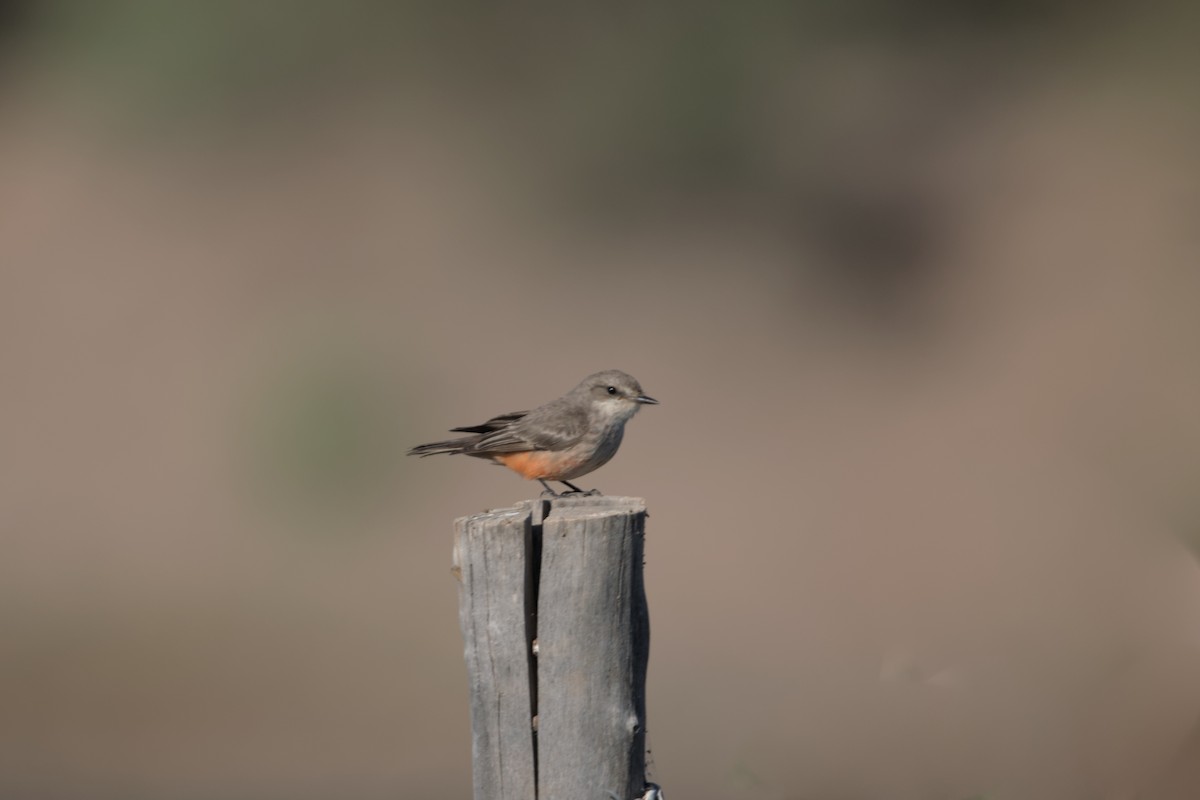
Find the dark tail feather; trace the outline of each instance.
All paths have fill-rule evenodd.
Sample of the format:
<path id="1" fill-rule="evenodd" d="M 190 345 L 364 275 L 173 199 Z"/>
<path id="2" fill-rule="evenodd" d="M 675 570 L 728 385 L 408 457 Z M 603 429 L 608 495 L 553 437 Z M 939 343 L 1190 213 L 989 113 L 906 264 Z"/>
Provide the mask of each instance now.
<path id="1" fill-rule="evenodd" d="M 466 437 L 461 439 L 450 440 L 419 445 L 412 448 L 406 454 L 410 456 L 415 455 L 422 457 L 440 454 L 461 454 L 466 446 L 474 441 L 476 437 Z"/>
<path id="2" fill-rule="evenodd" d="M 406 455 L 417 455 L 423 457 L 440 454 L 467 454 L 485 458 L 489 456 L 476 452 L 467 452 L 467 448 L 478 443 L 483 436 L 504 428 L 527 415 L 528 411 L 518 411 L 500 415 L 478 425 L 452 428 L 451 432 L 473 433 L 478 435 L 420 445 L 410 449 Z"/>

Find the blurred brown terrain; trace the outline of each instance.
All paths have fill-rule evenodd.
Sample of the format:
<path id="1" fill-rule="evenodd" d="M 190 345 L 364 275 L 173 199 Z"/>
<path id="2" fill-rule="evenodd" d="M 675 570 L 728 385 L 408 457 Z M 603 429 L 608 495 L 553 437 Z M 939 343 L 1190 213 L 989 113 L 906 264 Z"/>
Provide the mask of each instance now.
<path id="1" fill-rule="evenodd" d="M 599 368 L 629 370 L 660 403 L 632 422 L 621 454 L 584 484 L 649 500 L 648 591 L 654 628 L 648 706 L 654 777 L 674 800 L 1185 800 L 1200 797 L 1200 364 L 1200 143 L 1195 8 L 1186 3 L 752 2 L 718 9 L 343 2 L 59 2 L 0 3 L 0 798 L 143 800 L 468 798 L 471 742 L 449 546 L 452 518 L 531 496 L 540 488 L 474 461 L 403 459 L 404 449 L 455 426 L 548 400 Z"/>

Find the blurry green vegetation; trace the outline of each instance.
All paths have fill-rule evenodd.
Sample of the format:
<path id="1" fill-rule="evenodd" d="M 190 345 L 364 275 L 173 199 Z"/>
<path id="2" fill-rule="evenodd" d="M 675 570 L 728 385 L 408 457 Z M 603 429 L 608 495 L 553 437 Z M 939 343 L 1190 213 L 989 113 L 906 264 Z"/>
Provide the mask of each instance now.
<path id="1" fill-rule="evenodd" d="M 96 4 L 85 0 L 53 0 L 38 5 L 26 24 L 44 56 L 69 73 L 81 78 L 131 115 L 178 116 L 194 121 L 198 114 L 224 116 L 256 108 L 259 104 L 278 105 L 349 77 L 364 58 L 385 51 L 396 29 L 386 22 L 395 15 L 390 4 L 357 2 L 287 2 L 283 0 L 226 0 L 163 2 L 152 0 L 119 0 Z"/>
<path id="2" fill-rule="evenodd" d="M 1195 7 L 1179 0 L 1143 3 L 1072 0 L 809 0 L 799 3 L 760 0 L 724 5 L 662 4 L 592 7 L 580 4 L 493 5 L 472 0 L 402 2 L 311 0 L 42 0 L 9 17 L 9 38 L 37 43 L 28 49 L 53 71 L 65 74 L 120 123 L 196 133 L 229 124 L 243 134 L 247 116 L 295 127 L 344 108 L 336 101 L 359 93 L 405 125 L 417 96 L 453 110 L 448 118 L 478 134 L 479 146 L 497 150 L 551 207 L 593 226 L 624 226 L 693 205 L 746 216 L 819 255 L 797 266 L 879 321 L 902 320 L 940 267 L 957 200 L 931 186 L 926 158 L 997 105 L 1045 76 L 1045 66 L 1065 62 L 1086 73 L 1119 70 L 1123 53 L 1161 50 L 1189 54 L 1171 69 L 1187 77 L 1178 88 L 1189 93 L 1197 52 L 1185 33 L 1200 17 Z"/>
<path id="3" fill-rule="evenodd" d="M 318 115 L 338 114 L 358 94 L 402 126 L 429 110 L 412 99 L 451 109 L 448 119 L 476 134 L 478 145 L 504 155 L 495 162 L 516 165 L 510 184 L 528 180 L 547 206 L 587 225 L 624 227 L 695 206 L 731 219 L 738 213 L 804 246 L 801 270 L 875 321 L 913 320 L 922 290 L 941 270 L 957 201 L 931 182 L 927 158 L 1011 96 L 1045 78 L 1047 65 L 1068 63 L 1076 73 L 1119 71 L 1131 51 L 1186 54 L 1170 67 L 1189 99 L 1197 51 L 1188 35 L 1200 13 L 1184 0 L 1097 3 L 1080 0 L 809 0 L 799 3 L 759 0 L 726 5 L 630 4 L 597 8 L 580 4 L 501 6 L 469 0 L 395 2 L 336 0 L 46 0 L 14 4 L 0 25 L 33 59 L 77 87 L 119 124 L 196 135 L 226 125 L 238 131 L 296 130 Z M 1171 91 L 1155 76 L 1142 82 L 1156 91 Z"/>
<path id="4" fill-rule="evenodd" d="M 312 104 L 359 91 L 372 91 L 376 105 L 391 97 L 403 115 L 407 88 L 417 86 L 482 116 L 494 140 L 508 141 L 524 159 L 534 152 L 561 191 L 598 210 L 620 211 L 634 201 L 710 189 L 789 194 L 796 183 L 822 180 L 823 153 L 846 139 L 845 125 L 880 129 L 868 147 L 891 147 L 914 119 L 971 111 L 968 95 L 987 95 L 1004 75 L 1026 71 L 1037 59 L 1078 56 L 1081 42 L 1097 37 L 1145 35 L 1130 20 L 1154 20 L 1168 28 L 1173 18 L 1197 16 L 1173 0 L 1141 4 L 1071 0 L 908 0 L 810 0 L 798 4 L 764 0 L 714 6 L 659 4 L 593 8 L 579 4 L 496 6 L 472 0 L 387 3 L 376 0 L 108 0 L 45 0 L 24 4 L 7 25 L 22 38 L 35 42 L 42 60 L 78 79 L 118 114 L 210 124 Z M 858 88 L 827 55 L 849 46 L 870 54 L 884 101 L 868 119 L 841 120 Z M 772 134 L 790 141 L 781 154 Z"/>
<path id="5" fill-rule="evenodd" d="M 379 372 L 368 365 L 379 363 L 336 348 L 318 348 L 283 362 L 251 389 L 252 404 L 243 427 L 245 434 L 241 446 L 253 498 L 287 519 L 308 519 L 317 523 L 368 514 L 386 494 L 396 491 L 395 467 L 403 452 L 394 420 L 399 418 L 396 394 Z"/>
<path id="6" fill-rule="evenodd" d="M 248 107 L 248 101 L 275 102 L 320 89 L 343 89 L 360 81 L 386 85 L 410 79 L 479 92 L 523 93 L 530 99 L 576 108 L 592 104 L 647 136 L 647 152 L 666 162 L 686 161 L 694 166 L 747 158 L 736 131 L 765 74 L 789 62 L 800 64 L 817 43 L 868 42 L 884 47 L 925 52 L 947 42 L 959 57 L 973 45 L 1002 40 L 1015 45 L 1025 35 L 1056 35 L 1065 44 L 1105 25 L 1121 26 L 1127 13 L 1178 9 L 1179 3 L 1088 3 L 1081 0 L 993 0 L 962 3 L 949 0 L 811 0 L 799 4 L 764 0 L 710 7 L 687 4 L 606 7 L 603 14 L 579 3 L 502 7 L 469 0 L 388 3 L 375 0 L 107 0 L 42 0 L 14 3 L 0 22 L 10 36 L 37 42 L 41 55 L 145 109 L 229 111 Z"/>

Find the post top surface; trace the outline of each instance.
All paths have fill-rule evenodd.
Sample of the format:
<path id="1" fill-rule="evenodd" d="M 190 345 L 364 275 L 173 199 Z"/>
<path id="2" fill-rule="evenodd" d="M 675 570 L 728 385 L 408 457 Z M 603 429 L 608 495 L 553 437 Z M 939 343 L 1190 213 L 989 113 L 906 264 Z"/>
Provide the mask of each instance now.
<path id="1" fill-rule="evenodd" d="M 540 519 L 543 515 L 575 518 L 604 516 L 610 514 L 647 512 L 645 498 L 635 497 L 603 496 L 592 496 L 545 498 L 523 500 L 507 508 L 492 509 L 462 517 L 456 521 L 463 522 L 468 520 L 532 514 Z"/>

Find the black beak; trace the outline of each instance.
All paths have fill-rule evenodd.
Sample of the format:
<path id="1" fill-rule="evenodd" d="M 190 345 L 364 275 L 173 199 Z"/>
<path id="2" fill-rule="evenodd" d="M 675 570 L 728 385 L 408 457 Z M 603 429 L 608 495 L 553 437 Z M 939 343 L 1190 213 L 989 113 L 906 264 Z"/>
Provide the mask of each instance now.
<path id="1" fill-rule="evenodd" d="M 657 404 L 660 402 L 655 399 L 651 397 L 644 395 L 640 395 L 633 398 L 637 403 L 646 404 Z"/>

